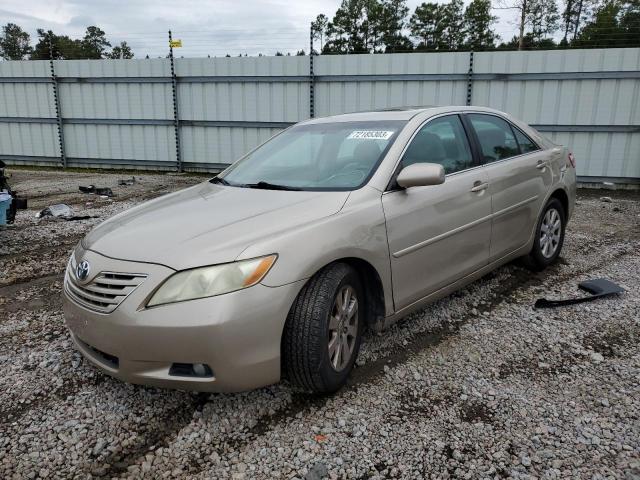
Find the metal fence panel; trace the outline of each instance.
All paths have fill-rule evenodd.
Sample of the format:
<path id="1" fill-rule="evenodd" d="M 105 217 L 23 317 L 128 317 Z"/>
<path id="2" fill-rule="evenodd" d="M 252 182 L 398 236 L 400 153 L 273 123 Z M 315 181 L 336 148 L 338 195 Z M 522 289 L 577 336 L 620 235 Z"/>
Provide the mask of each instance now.
<path id="1" fill-rule="evenodd" d="M 153 162 L 175 162 L 175 148 L 173 142 L 173 128 L 169 126 L 137 125 L 98 125 L 73 124 L 64 126 L 67 156 L 73 158 L 131 160 L 143 160 Z"/>
<path id="2" fill-rule="evenodd" d="M 1 152 L 0 159 L 2 159 L 2 155 L 19 156 L 34 156 L 59 157 L 57 130 L 56 124 L 43 124 L 35 123 L 31 124 L 23 123 L 14 123 L 0 122 L 0 146 Z"/>
<path id="3" fill-rule="evenodd" d="M 316 116 L 403 106 L 464 105 L 470 92 L 470 104 L 499 108 L 535 126 L 556 141 L 568 145 L 577 155 L 579 176 L 640 179 L 640 48 L 620 49 L 501 52 L 413 53 L 374 55 L 323 55 L 314 57 L 313 91 L 309 56 L 175 59 L 177 123 L 174 116 L 170 59 L 54 61 L 63 135 L 59 141 L 54 91 L 49 61 L 0 62 L 0 157 L 10 163 L 61 163 L 60 140 L 65 150 L 68 165 L 131 166 L 138 168 L 177 168 L 176 131 L 181 133 L 180 156 L 186 168 L 216 169 L 235 160 L 283 128 L 309 117 L 312 91 Z M 472 77 L 469 71 L 473 57 Z"/>
<path id="4" fill-rule="evenodd" d="M 464 104 L 466 95 L 466 73 L 468 69 L 469 53 L 461 52 L 444 55 L 433 53 L 413 53 L 386 55 L 329 55 L 316 57 L 314 67 L 318 80 L 316 87 L 316 111 L 318 116 L 332 115 L 342 113 L 403 106 Z M 410 75 L 434 75 L 434 80 L 410 80 Z M 438 75 L 452 75 L 457 75 L 458 80 L 438 79 Z M 406 80 L 391 79 L 391 76 L 407 75 Z M 375 79 L 375 75 L 379 78 L 390 78 L 387 80 Z M 347 76 L 345 80 L 340 79 Z"/>

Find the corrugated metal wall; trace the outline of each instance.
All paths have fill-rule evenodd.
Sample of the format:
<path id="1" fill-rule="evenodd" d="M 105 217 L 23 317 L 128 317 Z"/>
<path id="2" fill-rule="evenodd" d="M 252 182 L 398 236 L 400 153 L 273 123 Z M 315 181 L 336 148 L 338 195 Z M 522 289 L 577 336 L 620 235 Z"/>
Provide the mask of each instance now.
<path id="1" fill-rule="evenodd" d="M 309 57 L 278 57 L 175 59 L 178 122 L 174 117 L 173 84 L 169 59 L 53 61 L 54 82 L 49 61 L 0 62 L 0 158 L 11 164 L 60 164 L 90 166 L 113 166 L 176 169 L 179 157 L 183 168 L 219 169 L 290 124 L 308 118 L 312 108 L 317 116 L 400 106 L 472 104 L 496 108 L 510 113 L 535 126 L 556 141 L 572 147 L 579 160 L 578 175 L 596 180 L 606 179 L 636 181 L 640 178 L 640 49 L 627 49 L 461 53 L 412 53 L 408 54 L 315 56 L 312 88 Z"/>

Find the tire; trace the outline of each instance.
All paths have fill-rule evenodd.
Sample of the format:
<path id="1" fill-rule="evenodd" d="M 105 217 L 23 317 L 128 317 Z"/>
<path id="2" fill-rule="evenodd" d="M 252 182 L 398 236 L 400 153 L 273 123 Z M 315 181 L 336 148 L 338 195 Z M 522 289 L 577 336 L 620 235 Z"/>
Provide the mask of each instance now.
<path id="1" fill-rule="evenodd" d="M 282 367 L 284 376 L 295 385 L 303 389 L 317 393 L 329 393 L 337 391 L 345 384 L 354 364 L 360 347 L 365 319 L 364 295 L 360 279 L 356 271 L 345 263 L 335 263 L 326 267 L 311 278 L 298 295 L 287 317 L 282 342 Z M 339 304 L 346 296 L 346 291 L 355 299 L 355 306 L 350 299 L 351 310 L 340 310 Z M 342 358 L 336 358 L 336 348 L 339 349 Z M 345 351 L 349 353 L 347 361 L 342 356 Z M 343 334 L 338 336 L 338 328 Z M 340 348 L 344 343 L 346 347 Z"/>
<path id="2" fill-rule="evenodd" d="M 535 271 L 541 271 L 556 262 L 560 254 L 564 242 L 566 223 L 566 212 L 561 202 L 555 198 L 551 198 L 546 205 L 538 221 L 536 228 L 533 246 L 530 252 L 524 259 L 524 265 Z M 559 221 L 559 225 L 557 229 L 552 227 Z"/>

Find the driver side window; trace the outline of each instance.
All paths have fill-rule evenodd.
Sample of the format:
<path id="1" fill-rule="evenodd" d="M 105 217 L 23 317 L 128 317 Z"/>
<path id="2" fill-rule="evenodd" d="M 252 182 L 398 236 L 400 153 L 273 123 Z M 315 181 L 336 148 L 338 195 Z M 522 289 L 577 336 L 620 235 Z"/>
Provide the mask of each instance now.
<path id="1" fill-rule="evenodd" d="M 417 163 L 435 163 L 443 166 L 446 174 L 462 171 L 473 166 L 472 155 L 464 128 L 458 115 L 449 115 L 430 121 L 420 129 L 405 152 L 401 163 L 402 167 Z"/>

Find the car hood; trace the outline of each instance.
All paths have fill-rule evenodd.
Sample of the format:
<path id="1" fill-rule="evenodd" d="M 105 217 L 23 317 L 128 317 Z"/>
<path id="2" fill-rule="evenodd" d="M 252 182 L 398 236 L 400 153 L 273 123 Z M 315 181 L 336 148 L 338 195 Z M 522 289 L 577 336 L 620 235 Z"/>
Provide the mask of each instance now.
<path id="1" fill-rule="evenodd" d="M 207 182 L 187 189 L 152 200 L 115 216 L 101 224 L 89 233 L 82 243 L 85 248 L 115 259 L 162 264 L 178 270 L 232 261 L 250 245 L 273 234 L 306 224 L 336 213 L 340 210 L 349 196 L 349 192 L 284 191 L 228 187 Z"/>

